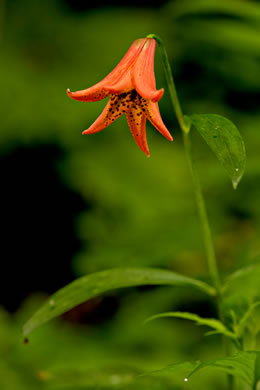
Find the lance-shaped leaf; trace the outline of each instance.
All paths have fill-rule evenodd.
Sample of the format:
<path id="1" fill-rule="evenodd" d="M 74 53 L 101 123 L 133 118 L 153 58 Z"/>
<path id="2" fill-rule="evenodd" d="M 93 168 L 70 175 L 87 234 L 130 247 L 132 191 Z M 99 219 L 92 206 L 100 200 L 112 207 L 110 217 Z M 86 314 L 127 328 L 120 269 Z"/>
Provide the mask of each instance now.
<path id="1" fill-rule="evenodd" d="M 244 297 L 249 301 L 257 300 L 260 296 L 260 286 L 259 282 L 260 278 L 260 257 L 258 257 L 253 261 L 249 265 L 237 270 L 232 274 L 228 277 L 223 286 L 223 293 L 226 300 L 233 297 L 239 300 Z M 246 291 L 246 296 L 244 292 L 244 291 Z M 243 286 L 243 289 L 240 287 Z"/>
<path id="2" fill-rule="evenodd" d="M 253 315 L 255 310 L 260 307 L 260 301 L 257 302 L 253 303 L 249 306 L 249 307 L 247 311 L 245 312 L 243 316 L 240 320 L 237 326 L 237 333 L 238 337 L 241 337 L 246 328 L 252 326 L 253 321 L 252 318 Z M 253 327 L 255 328 L 254 331 L 257 332 L 258 332 L 259 328 L 260 327 Z"/>
<path id="3" fill-rule="evenodd" d="M 159 370 L 154 371 L 150 373 L 146 373 L 145 375 L 180 375 L 178 374 L 184 375 L 183 379 L 187 382 L 194 374 L 201 370 L 205 368 L 214 368 L 239 378 L 251 386 L 255 384 L 256 380 L 258 380 L 255 375 L 255 371 L 258 354 L 258 352 L 252 351 L 241 351 L 233 356 L 213 360 L 189 362 L 180 363 L 168 365 L 168 366 Z"/>
<path id="4" fill-rule="evenodd" d="M 136 268 L 126 269 L 118 268 L 99 272 L 82 277 L 69 284 L 52 295 L 48 300 L 29 320 L 24 326 L 23 331 L 25 337 L 34 329 L 38 327 L 42 324 L 54 318 L 76 306 L 92 298 L 100 295 L 104 293 L 118 288 L 145 285 L 167 285 L 193 287 L 198 289 L 209 295 L 215 295 L 215 289 L 203 282 L 196 279 L 190 278 L 170 271 L 158 269 L 146 268 Z"/>
<path id="5" fill-rule="evenodd" d="M 234 189 L 236 188 L 244 173 L 246 161 L 245 146 L 242 138 L 236 126 L 228 119 L 222 116 L 214 114 L 201 114 L 197 115 L 192 115 L 187 117 L 204 139 L 213 151 L 231 178 Z"/>
<path id="6" fill-rule="evenodd" d="M 232 339 L 236 340 L 237 338 L 235 334 L 227 329 L 225 325 L 220 321 L 216 319 L 212 318 L 203 318 L 196 314 L 187 312 L 164 312 L 166 313 L 161 313 L 150 317 L 145 321 L 146 323 L 153 320 L 161 318 L 172 317 L 182 319 L 190 320 L 194 322 L 198 325 L 202 325 L 207 326 L 213 329 L 214 329 L 214 333 L 219 333 L 224 335 Z"/>

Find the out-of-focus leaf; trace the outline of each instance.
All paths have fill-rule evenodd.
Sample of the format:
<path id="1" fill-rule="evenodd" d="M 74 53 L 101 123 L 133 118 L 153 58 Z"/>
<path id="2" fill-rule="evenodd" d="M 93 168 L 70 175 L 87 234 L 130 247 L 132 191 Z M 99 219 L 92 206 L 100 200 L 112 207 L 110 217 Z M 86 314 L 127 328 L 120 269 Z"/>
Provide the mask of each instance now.
<path id="1" fill-rule="evenodd" d="M 213 114 L 201 114 L 197 115 L 192 115 L 188 117 L 194 126 L 198 131 L 213 151 L 230 176 L 234 189 L 236 188 L 243 175 L 245 169 L 246 159 L 245 148 L 243 140 L 236 126 L 228 119 L 219 115 Z"/>
<path id="2" fill-rule="evenodd" d="M 111 388 L 125 386 L 131 383 L 135 380 L 136 376 L 140 374 L 140 371 L 130 368 L 119 368 L 121 367 L 113 369 L 108 368 L 96 369 L 85 369 L 87 370 L 79 369 L 71 369 L 69 368 L 56 370 L 44 371 L 40 371 L 37 376 L 42 381 L 47 383 L 51 386 L 57 386 L 61 387 L 66 386 L 83 386 L 87 388 L 91 387 L 106 388 Z"/>
<path id="3" fill-rule="evenodd" d="M 258 350 L 256 353 L 257 357 L 256 355 L 255 366 L 255 375 L 254 379 L 253 390 L 257 390 L 259 388 L 258 386 L 260 382 L 260 353 Z"/>
<path id="4" fill-rule="evenodd" d="M 250 305 L 248 309 L 243 316 L 239 322 L 237 329 L 238 338 L 239 337 L 241 337 L 245 329 L 249 323 L 250 322 L 252 322 L 252 318 L 251 318 L 256 308 L 260 306 L 260 301 L 259 301 Z"/>
<path id="5" fill-rule="evenodd" d="M 260 278 L 260 258 L 258 258 L 248 266 L 242 268 L 238 270 L 231 274 L 223 285 L 223 289 L 224 297 L 228 298 L 244 296 L 249 302 L 256 298 L 260 296 L 260 286 L 259 282 Z M 246 296 L 244 295 L 246 290 Z M 243 288 L 240 287 L 243 286 Z"/>
<path id="6" fill-rule="evenodd" d="M 207 21 L 199 22 L 195 21 L 189 22 L 190 26 L 190 31 L 186 31 L 185 26 L 179 26 L 178 33 L 187 42 L 192 39 L 192 41 L 196 46 L 200 43 L 208 46 L 210 43 L 216 47 L 225 50 L 229 50 L 233 49 L 234 53 L 239 53 L 248 56 L 256 56 L 260 46 L 259 29 L 257 29 L 253 26 L 243 23 L 235 21 L 221 21 L 219 20 L 215 22 L 211 20 L 212 21 Z"/>
<path id="7" fill-rule="evenodd" d="M 256 352 L 241 352 L 233 357 L 227 357 L 227 358 L 208 361 L 202 362 L 196 367 L 193 370 L 188 376 L 189 378 L 193 375 L 198 371 L 204 368 L 210 367 L 215 368 L 222 370 L 222 371 L 240 378 L 247 383 L 251 385 L 254 380 L 254 368 L 256 357 Z"/>
<path id="8" fill-rule="evenodd" d="M 215 368 L 220 370 L 231 375 L 241 378 L 243 381 L 252 386 L 255 380 L 255 368 L 257 353 L 253 351 L 247 352 L 242 351 L 237 354 L 233 356 L 221 359 L 202 361 L 191 362 L 187 362 L 169 365 L 166 367 L 148 374 L 156 375 L 157 374 L 161 375 L 162 374 L 177 374 L 179 371 L 185 374 L 184 381 L 188 381 L 190 377 L 200 370 L 204 368 Z"/>
<path id="9" fill-rule="evenodd" d="M 214 334 L 219 333 L 224 335 L 230 338 L 235 339 L 237 338 L 235 334 L 227 329 L 225 325 L 221 322 L 218 320 L 210 318 L 203 318 L 195 314 L 187 312 L 167 312 L 165 313 L 161 313 L 150 317 L 145 321 L 147 322 L 151 321 L 155 319 L 163 318 L 167 317 L 171 317 L 190 320 L 195 322 L 198 325 L 203 325 L 215 329 L 215 330 Z"/>
<path id="10" fill-rule="evenodd" d="M 228 2 L 224 0 L 214 0 L 210 1 L 206 0 L 198 0 L 196 1 L 191 1 L 171 3 L 169 7 L 171 8 L 173 17 L 176 19 L 188 14 L 214 14 L 223 14 L 235 16 L 249 20 L 258 22 L 260 19 L 260 10 L 257 3 L 252 1 L 245 2 L 244 0 L 229 0 Z"/>
<path id="11" fill-rule="evenodd" d="M 48 385 L 48 389 L 61 389 L 65 388 L 69 390 L 98 389 L 121 389 L 146 390 L 164 390 L 168 389 L 175 390 L 180 390 L 176 387 L 165 378 L 157 378 L 140 375 L 140 371 L 136 369 L 126 367 L 124 368 L 115 368 L 113 369 L 104 367 L 106 368 L 81 370 L 75 369 L 64 369 L 45 371 L 39 372 L 37 376 L 40 380 Z"/>
<path id="12" fill-rule="evenodd" d="M 65 312 L 79 304 L 103 293 L 118 288 L 145 285 L 169 285 L 194 287 L 204 292 L 209 295 L 214 295 L 215 291 L 212 287 L 205 283 L 196 279 L 190 278 L 170 271 L 158 269 L 146 268 L 139 268 L 125 269 L 117 268 L 96 273 L 82 277 L 69 284 L 52 295 L 48 300 L 29 320 L 24 326 L 23 330 L 24 336 L 27 336 L 33 329 Z"/>

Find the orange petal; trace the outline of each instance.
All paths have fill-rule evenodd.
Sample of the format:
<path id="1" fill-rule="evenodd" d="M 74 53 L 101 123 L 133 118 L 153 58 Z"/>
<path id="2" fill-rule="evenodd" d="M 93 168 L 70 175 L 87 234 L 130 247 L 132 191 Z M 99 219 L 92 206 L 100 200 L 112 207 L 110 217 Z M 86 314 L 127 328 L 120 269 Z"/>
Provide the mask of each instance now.
<path id="1" fill-rule="evenodd" d="M 147 116 L 152 125 L 164 136 L 168 139 L 168 140 L 173 141 L 173 139 L 170 133 L 164 124 L 161 117 L 159 110 L 158 103 L 156 103 L 150 102 L 148 106 L 147 112 Z"/>
<path id="2" fill-rule="evenodd" d="M 130 68 L 136 60 L 142 49 L 147 39 L 136 39 L 130 47 L 126 54 L 116 67 L 101 81 L 90 88 L 74 92 L 70 92 L 69 88 L 66 93 L 72 98 L 77 100 L 86 102 L 97 101 L 105 98 L 110 93 L 121 93 L 133 89 L 132 81 L 130 75 L 128 73 Z"/>
<path id="3" fill-rule="evenodd" d="M 135 115 L 133 111 L 126 113 L 127 118 L 130 129 L 135 140 L 140 149 L 149 157 L 150 157 L 149 149 L 148 147 L 146 135 L 146 116 L 143 114 L 139 116 Z"/>
<path id="4" fill-rule="evenodd" d="M 109 93 L 110 94 L 122 94 L 122 93 L 131 91 L 133 88 L 133 87 L 130 70 L 128 73 L 127 71 L 116 84 L 113 84 L 113 86 L 105 87 L 105 91 L 106 89 Z"/>
<path id="5" fill-rule="evenodd" d="M 155 39 L 146 39 L 144 46 L 135 63 L 131 69 L 132 78 L 134 87 L 141 96 L 154 102 L 157 102 L 162 96 L 164 92 L 163 88 L 157 91 L 156 86 L 154 71 L 154 58 L 156 43 Z"/>
<path id="6" fill-rule="evenodd" d="M 102 88 L 104 87 L 100 84 L 103 82 L 101 82 L 87 89 L 74 92 L 71 92 L 68 88 L 67 91 L 68 96 L 76 100 L 86 102 L 92 102 L 101 100 L 108 96 L 109 93 Z"/>
<path id="7" fill-rule="evenodd" d="M 114 109 L 114 102 L 110 102 L 112 101 L 110 99 L 109 101 L 101 114 L 96 120 L 87 130 L 83 131 L 82 135 L 83 134 L 93 134 L 103 130 L 111 124 L 118 118 L 123 114 L 123 112 L 118 110 Z"/>
<path id="8" fill-rule="evenodd" d="M 105 81 L 108 88 L 113 86 L 118 83 L 121 79 L 127 72 L 134 63 L 141 52 L 143 48 L 146 41 L 146 39 L 136 39 L 130 47 L 125 55 L 119 63 L 112 71 L 111 73 L 107 75 L 103 81 Z"/>

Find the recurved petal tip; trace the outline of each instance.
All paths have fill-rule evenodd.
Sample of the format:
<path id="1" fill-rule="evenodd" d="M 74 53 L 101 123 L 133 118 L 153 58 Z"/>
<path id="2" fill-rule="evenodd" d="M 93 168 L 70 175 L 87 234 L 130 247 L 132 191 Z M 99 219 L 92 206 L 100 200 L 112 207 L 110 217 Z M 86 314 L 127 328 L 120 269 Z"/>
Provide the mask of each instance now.
<path id="1" fill-rule="evenodd" d="M 166 138 L 170 141 L 173 141 L 173 138 L 170 133 L 166 128 L 161 128 L 163 127 L 158 128 L 156 127 L 159 132 Z"/>
<path id="2" fill-rule="evenodd" d="M 108 93 L 108 92 L 104 90 L 103 86 L 103 82 L 101 82 L 91 87 L 86 89 L 73 92 L 70 91 L 70 89 L 67 89 L 67 95 L 72 98 L 79 101 L 88 102 L 98 101 L 103 99 L 107 97 Z"/>
<path id="3" fill-rule="evenodd" d="M 82 135 L 84 135 L 88 134 L 88 129 L 83 131 L 82 130 Z"/>
<path id="4" fill-rule="evenodd" d="M 148 118 L 152 125 L 165 137 L 170 141 L 173 141 L 173 139 L 170 133 L 163 122 L 159 111 L 158 103 L 156 103 L 150 102 L 149 107 L 148 114 L 149 112 Z"/>
<path id="5" fill-rule="evenodd" d="M 70 91 L 70 88 L 68 88 L 67 91 L 66 91 L 68 96 L 71 97 L 72 97 L 73 92 Z"/>
<path id="6" fill-rule="evenodd" d="M 154 93 L 154 98 L 153 96 L 151 100 L 156 103 L 157 102 L 161 99 L 164 93 L 164 88 L 160 88 L 162 89 L 158 90 Z"/>
<path id="7" fill-rule="evenodd" d="M 92 123 L 92 126 L 91 126 L 87 129 L 82 132 L 82 135 L 86 135 L 93 134 L 102 130 L 104 129 L 102 127 L 104 126 L 94 127 Z"/>

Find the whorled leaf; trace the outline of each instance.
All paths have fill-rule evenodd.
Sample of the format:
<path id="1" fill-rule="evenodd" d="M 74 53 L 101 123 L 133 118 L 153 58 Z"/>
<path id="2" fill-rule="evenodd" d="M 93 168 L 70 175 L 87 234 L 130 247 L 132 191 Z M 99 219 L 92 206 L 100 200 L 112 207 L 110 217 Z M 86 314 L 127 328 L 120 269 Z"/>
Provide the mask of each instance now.
<path id="1" fill-rule="evenodd" d="M 239 378 L 251 386 L 253 386 L 256 380 L 255 373 L 255 368 L 258 355 L 258 352 L 252 351 L 244 352 L 246 351 L 241 351 L 233 356 L 212 360 L 180 363 L 168 365 L 168 366 L 159 370 L 154 371 L 150 373 L 146 373 L 145 375 L 161 375 L 165 374 L 168 375 L 181 373 L 184 377 L 183 376 L 184 381 L 188 381 L 194 374 L 201 370 L 205 368 L 213 368 L 229 374 Z"/>
<path id="2" fill-rule="evenodd" d="M 235 340 L 237 338 L 235 334 L 227 329 L 227 327 L 220 321 L 216 319 L 210 318 L 203 318 L 197 315 L 197 314 L 186 312 L 164 312 L 166 313 L 161 313 L 150 317 L 145 321 L 146 323 L 153 320 L 161 318 L 171 317 L 183 319 L 190 320 L 194 322 L 198 325 L 202 325 L 207 326 L 215 330 L 213 334 L 219 333 L 224 335 Z"/>
<path id="3" fill-rule="evenodd" d="M 254 372 L 256 357 L 256 352 L 241 352 L 236 355 L 232 357 L 228 357 L 221 359 L 213 360 L 202 362 L 195 367 L 192 372 L 190 372 L 187 378 L 189 378 L 193 375 L 200 370 L 204 368 L 215 368 L 227 373 L 236 377 L 240 377 L 246 384 L 252 385 L 254 381 Z"/>
<path id="4" fill-rule="evenodd" d="M 99 272 L 82 277 L 69 284 L 52 295 L 48 300 L 26 323 L 23 329 L 23 333 L 25 337 L 34 329 L 38 327 L 42 324 L 54 318 L 76 306 L 92 298 L 111 290 L 126 287 L 146 285 L 167 285 L 189 287 L 194 287 L 209 295 L 215 295 L 215 289 L 204 282 L 169 271 L 160 269 L 146 268 L 118 268 Z"/>
<path id="5" fill-rule="evenodd" d="M 213 151 L 222 165 L 223 165 L 230 177 L 234 188 L 235 189 L 240 181 L 244 173 L 246 161 L 245 146 L 242 138 L 236 126 L 228 119 L 222 116 L 214 114 L 200 114 L 196 115 L 192 115 L 187 117 Z"/>

